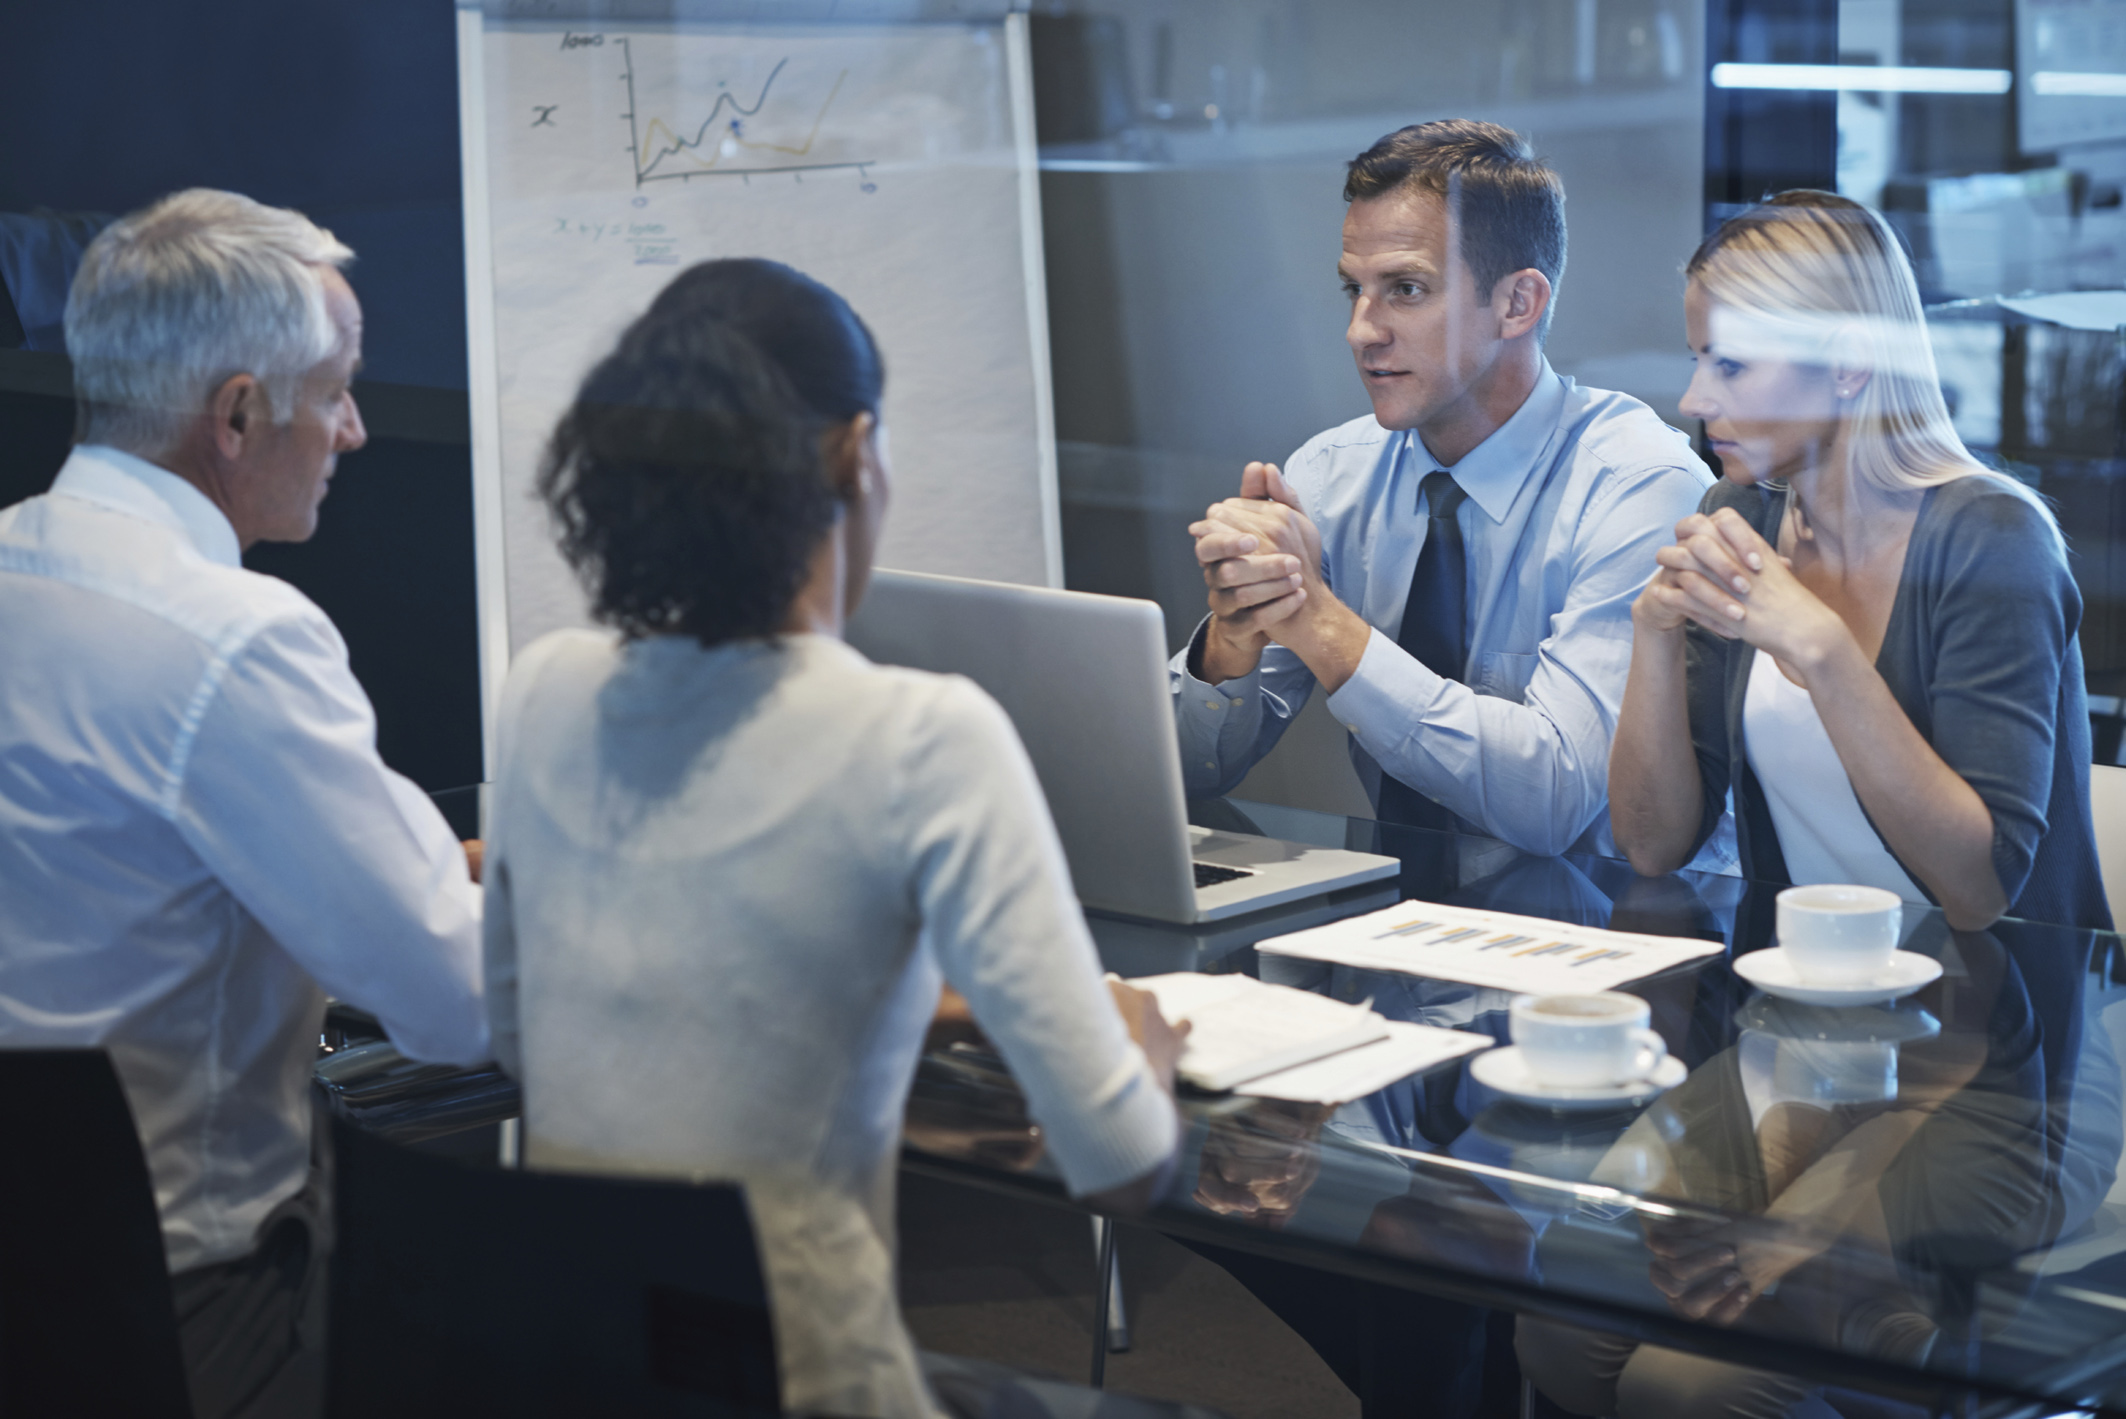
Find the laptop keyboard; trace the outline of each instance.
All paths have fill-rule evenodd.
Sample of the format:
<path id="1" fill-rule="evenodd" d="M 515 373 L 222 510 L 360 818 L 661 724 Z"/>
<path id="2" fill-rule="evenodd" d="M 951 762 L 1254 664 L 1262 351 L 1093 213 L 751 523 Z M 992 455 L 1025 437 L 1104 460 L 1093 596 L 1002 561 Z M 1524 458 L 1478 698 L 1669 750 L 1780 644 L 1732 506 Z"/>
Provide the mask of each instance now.
<path id="1" fill-rule="evenodd" d="M 1255 875 L 1251 870 L 1220 866 L 1195 860 L 1192 864 L 1194 875 L 1194 885 L 1199 889 Z"/>

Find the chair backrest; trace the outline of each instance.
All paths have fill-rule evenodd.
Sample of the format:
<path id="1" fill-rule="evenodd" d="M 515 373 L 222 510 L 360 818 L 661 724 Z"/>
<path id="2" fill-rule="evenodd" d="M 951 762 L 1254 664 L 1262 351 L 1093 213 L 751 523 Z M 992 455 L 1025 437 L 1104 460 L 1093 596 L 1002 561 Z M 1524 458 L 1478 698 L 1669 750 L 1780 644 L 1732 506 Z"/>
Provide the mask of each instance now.
<path id="1" fill-rule="evenodd" d="M 112 1062 L 101 1049 L 0 1050 L 0 1413 L 89 1419 L 112 1415 L 190 1419 L 191 1411 L 174 1315 L 158 1211 L 133 1116 Z"/>
<path id="2" fill-rule="evenodd" d="M 2122 910 L 2126 910 L 2126 767 L 2097 764 L 2090 769 L 2090 793 L 2093 824 L 2101 877 L 2114 921 L 2120 924 Z"/>
<path id="3" fill-rule="evenodd" d="M 778 1374 L 766 1292 L 750 1217 L 737 1188 L 482 1168 L 402 1148 L 335 1118 L 336 1244 L 332 1281 L 328 1413 L 343 1416 L 505 1413 L 517 1416 L 597 1414 L 754 1416 L 780 1414 Z"/>

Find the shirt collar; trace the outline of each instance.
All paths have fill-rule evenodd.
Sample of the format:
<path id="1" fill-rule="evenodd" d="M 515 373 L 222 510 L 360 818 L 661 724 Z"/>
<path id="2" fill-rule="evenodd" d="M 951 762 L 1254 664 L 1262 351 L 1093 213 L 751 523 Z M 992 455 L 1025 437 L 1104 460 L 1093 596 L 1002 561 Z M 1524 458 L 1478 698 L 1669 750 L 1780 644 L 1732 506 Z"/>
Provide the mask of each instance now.
<path id="1" fill-rule="evenodd" d="M 241 567 L 241 549 L 231 522 L 210 499 L 189 481 L 138 456 L 110 446 L 84 445 L 74 448 L 53 485 L 51 492 L 93 503 L 185 533 L 196 550 L 209 561 L 228 567 Z"/>
<path id="2" fill-rule="evenodd" d="M 1503 523 L 1515 500 L 1554 434 L 1565 399 L 1566 383 L 1544 360 L 1533 388 L 1518 410 L 1500 427 L 1455 465 L 1444 465 L 1433 459 L 1416 430 L 1409 433 L 1412 458 L 1430 464 L 1422 472 L 1441 467 L 1453 475 L 1457 485 L 1496 523 Z"/>

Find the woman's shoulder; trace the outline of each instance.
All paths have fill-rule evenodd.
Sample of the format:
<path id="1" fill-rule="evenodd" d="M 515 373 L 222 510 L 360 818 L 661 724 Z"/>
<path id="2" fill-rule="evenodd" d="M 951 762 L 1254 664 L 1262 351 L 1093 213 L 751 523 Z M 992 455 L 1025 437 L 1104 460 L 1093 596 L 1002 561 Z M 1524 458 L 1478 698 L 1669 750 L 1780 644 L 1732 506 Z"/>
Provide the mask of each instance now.
<path id="1" fill-rule="evenodd" d="M 1975 511 L 1987 516 L 2017 521 L 2050 519 L 2040 496 L 2026 485 L 1996 471 L 1980 469 L 1935 485 L 1930 491 L 1930 497 L 1938 512 L 1965 514 Z"/>
<path id="2" fill-rule="evenodd" d="M 1014 725 L 999 703 L 970 678 L 872 662 L 853 649 L 836 643 L 821 652 L 834 679 L 819 683 L 849 705 L 850 725 L 867 743 L 867 756 L 900 784 L 900 791 L 956 798 L 972 790 L 991 786 L 1007 765 L 1026 757 Z"/>
<path id="3" fill-rule="evenodd" d="M 578 682 L 607 672 L 619 656 L 622 642 L 615 633 L 581 628 L 560 629 L 543 635 L 512 657 L 505 682 L 503 698 L 505 714 L 514 713 L 538 685 L 560 679 Z"/>
<path id="4" fill-rule="evenodd" d="M 559 666 L 577 670 L 589 663 L 613 661 L 623 644 L 617 633 L 585 628 L 564 628 L 542 635 L 512 657 L 508 673 L 513 678 L 535 679 Z"/>
<path id="5" fill-rule="evenodd" d="M 1000 707 L 978 684 L 964 676 L 874 662 L 846 643 L 821 638 L 812 648 L 819 672 L 844 683 L 852 697 L 869 706 L 873 713 L 898 721 L 905 732 L 936 733 L 981 732 L 1000 721 L 1009 723 Z"/>
<path id="6" fill-rule="evenodd" d="M 2065 551 L 2054 517 L 2039 494 L 2002 474 L 1981 470 L 1931 487 L 1914 535 L 1952 548 L 1979 543 L 1997 553 L 2004 542 L 2059 556 Z"/>

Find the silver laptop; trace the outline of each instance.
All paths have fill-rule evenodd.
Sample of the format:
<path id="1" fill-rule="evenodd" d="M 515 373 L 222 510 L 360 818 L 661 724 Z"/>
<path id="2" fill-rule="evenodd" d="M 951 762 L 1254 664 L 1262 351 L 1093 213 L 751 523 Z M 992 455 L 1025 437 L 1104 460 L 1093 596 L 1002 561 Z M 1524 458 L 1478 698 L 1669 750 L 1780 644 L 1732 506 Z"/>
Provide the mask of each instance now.
<path id="1" fill-rule="evenodd" d="M 1163 614 L 1154 602 L 881 569 L 846 632 L 848 642 L 875 662 L 966 675 L 993 696 L 1011 717 L 1043 785 L 1082 905 L 1099 911 L 1180 923 L 1219 920 L 1397 874 L 1396 858 L 1195 828 L 1188 824 L 1168 675 Z"/>

